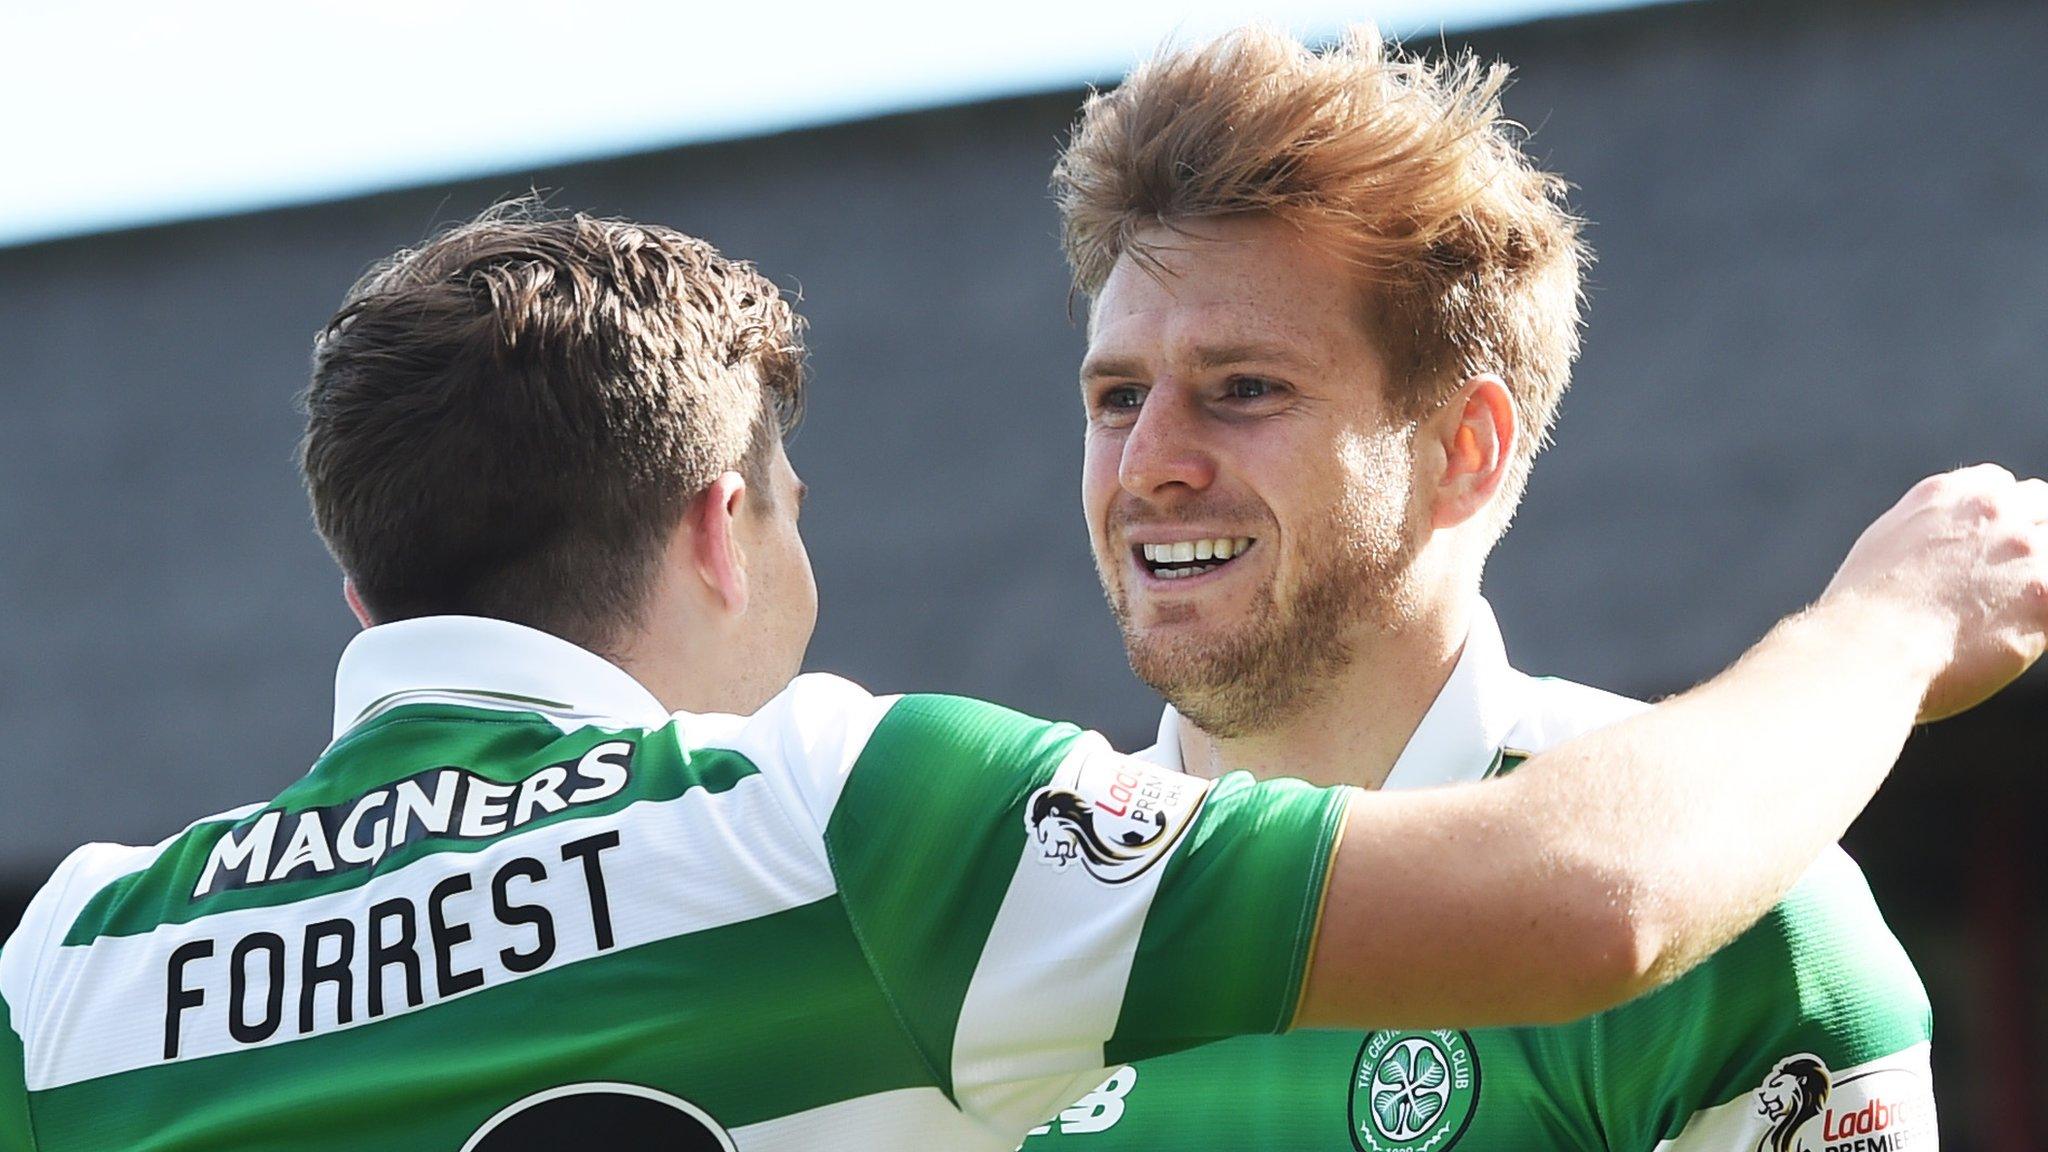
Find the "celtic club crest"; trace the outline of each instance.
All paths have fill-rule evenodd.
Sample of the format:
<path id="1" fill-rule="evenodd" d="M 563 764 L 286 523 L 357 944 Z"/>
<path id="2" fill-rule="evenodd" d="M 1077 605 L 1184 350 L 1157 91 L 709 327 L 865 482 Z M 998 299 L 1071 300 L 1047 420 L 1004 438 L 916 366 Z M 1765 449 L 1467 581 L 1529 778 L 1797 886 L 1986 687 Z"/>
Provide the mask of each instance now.
<path id="1" fill-rule="evenodd" d="M 1349 1112 L 1353 1144 L 1362 1152 L 1440 1152 L 1455 1145 L 1469 1124 L 1478 1100 L 1480 1069 L 1469 1035 L 1462 1031 L 1376 1031 L 1365 1038 L 1354 1071 Z"/>

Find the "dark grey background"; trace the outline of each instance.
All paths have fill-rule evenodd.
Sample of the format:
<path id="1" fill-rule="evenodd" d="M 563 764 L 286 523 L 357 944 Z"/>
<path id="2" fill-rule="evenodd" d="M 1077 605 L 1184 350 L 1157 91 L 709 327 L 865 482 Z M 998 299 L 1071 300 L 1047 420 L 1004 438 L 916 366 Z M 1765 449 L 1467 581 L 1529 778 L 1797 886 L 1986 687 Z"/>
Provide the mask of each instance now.
<path id="1" fill-rule="evenodd" d="M 154 840 L 207 813 L 271 794 L 325 744 L 331 662 L 353 630 L 290 464 L 310 335 L 367 263 L 505 194 L 540 185 L 564 205 L 673 223 L 755 261 L 801 297 L 813 325 L 814 397 L 792 455 L 813 488 L 804 521 L 824 600 L 810 663 L 884 689 L 947 688 L 1085 722 L 1129 745 L 1148 741 L 1157 704 L 1129 675 L 1091 575 L 1076 500 L 1080 422 L 1073 381 L 1083 338 L 1069 318 L 1046 175 L 1081 93 L 1067 91 L 722 145 L 684 149 L 290 210 L 0 250 L 0 781 L 0 888 L 22 894 L 81 839 Z M 1982 458 L 2048 472 L 2048 63 L 2048 6 L 2029 0 L 1954 3 L 1725 0 L 1490 31 L 1469 42 L 1521 70 L 1508 109 L 1534 130 L 1531 150 L 1574 181 L 1597 248 L 1587 349 L 1558 434 L 1487 584 L 1519 664 L 1639 694 L 1672 691 L 1711 671 L 1818 589 L 1859 528 L 1923 473 Z M 1989 712 L 1919 739 L 1910 767 L 1851 838 L 1938 996 L 1951 1146 L 2024 1147 L 2042 1089 L 2042 854 L 2035 843 L 2048 691 L 2037 674 Z"/>

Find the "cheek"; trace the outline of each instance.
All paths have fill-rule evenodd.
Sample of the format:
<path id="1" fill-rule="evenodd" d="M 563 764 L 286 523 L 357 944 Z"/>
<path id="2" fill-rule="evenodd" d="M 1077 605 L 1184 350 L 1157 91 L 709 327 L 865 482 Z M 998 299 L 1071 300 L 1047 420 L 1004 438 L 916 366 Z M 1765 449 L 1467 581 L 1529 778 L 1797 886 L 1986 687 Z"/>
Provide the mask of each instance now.
<path id="1" fill-rule="evenodd" d="M 1106 522 L 1109 507 L 1121 489 L 1119 477 L 1120 456 L 1120 441 L 1105 435 L 1091 433 L 1086 440 L 1081 481 L 1081 495 L 1084 514 L 1090 529 L 1091 538 L 1099 537 Z"/>
<path id="2" fill-rule="evenodd" d="M 802 603 L 807 606 L 809 616 L 814 618 L 816 614 L 817 592 L 814 572 L 805 546 L 800 536 L 793 535 L 792 557 L 793 561 L 792 571 Z"/>
<path id="3" fill-rule="evenodd" d="M 1337 458 L 1340 468 L 1332 480 L 1333 499 L 1344 499 L 1384 515 L 1390 513 L 1404 515 L 1414 486 L 1412 446 L 1408 438 L 1396 433 L 1347 437 L 1340 443 Z"/>
<path id="4" fill-rule="evenodd" d="M 772 593 L 778 602 L 787 607 L 782 614 L 790 617 L 815 615 L 816 593 L 815 580 L 806 548 L 799 532 L 792 523 L 779 528 L 768 545 L 773 556 L 772 570 L 765 575 L 774 586 Z"/>
<path id="5" fill-rule="evenodd" d="M 1331 451 L 1327 445 L 1278 443 L 1269 445 L 1238 445 L 1236 451 L 1218 457 L 1216 488 L 1249 509 L 1257 508 L 1286 529 L 1326 504 L 1342 486 L 1334 483 L 1327 461 Z"/>

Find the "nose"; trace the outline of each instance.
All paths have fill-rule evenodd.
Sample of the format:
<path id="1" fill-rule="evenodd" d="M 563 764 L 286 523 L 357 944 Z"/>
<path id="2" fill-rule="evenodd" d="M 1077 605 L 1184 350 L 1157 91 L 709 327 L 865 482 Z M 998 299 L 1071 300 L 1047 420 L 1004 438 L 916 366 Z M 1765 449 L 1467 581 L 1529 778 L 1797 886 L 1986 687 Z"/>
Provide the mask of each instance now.
<path id="1" fill-rule="evenodd" d="M 1132 495 L 1147 499 L 1171 497 L 1176 489 L 1197 493 L 1212 485 L 1216 476 L 1216 463 L 1201 435 L 1201 414 L 1185 390 L 1162 382 L 1151 389 L 1124 440 L 1118 471 L 1120 485 Z"/>

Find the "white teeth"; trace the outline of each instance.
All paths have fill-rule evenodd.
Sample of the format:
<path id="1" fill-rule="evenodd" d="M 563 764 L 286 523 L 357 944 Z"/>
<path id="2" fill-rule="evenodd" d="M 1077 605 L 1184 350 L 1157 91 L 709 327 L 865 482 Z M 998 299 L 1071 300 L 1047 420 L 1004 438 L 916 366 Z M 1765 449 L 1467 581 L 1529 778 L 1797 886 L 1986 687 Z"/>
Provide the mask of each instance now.
<path id="1" fill-rule="evenodd" d="M 1170 543 L 1148 543 L 1140 545 L 1140 553 L 1145 561 L 1155 564 L 1189 565 L 1201 561 L 1226 561 L 1243 554 L 1253 542 L 1252 537 L 1218 538 Z M 1184 569 L 1178 572 L 1162 571 L 1158 573 L 1167 579 L 1200 573 L 1190 569 Z"/>

